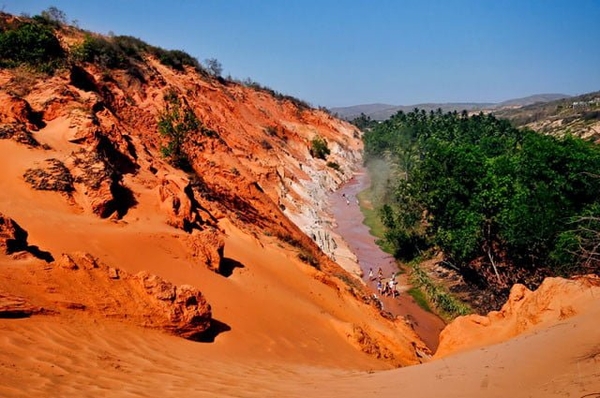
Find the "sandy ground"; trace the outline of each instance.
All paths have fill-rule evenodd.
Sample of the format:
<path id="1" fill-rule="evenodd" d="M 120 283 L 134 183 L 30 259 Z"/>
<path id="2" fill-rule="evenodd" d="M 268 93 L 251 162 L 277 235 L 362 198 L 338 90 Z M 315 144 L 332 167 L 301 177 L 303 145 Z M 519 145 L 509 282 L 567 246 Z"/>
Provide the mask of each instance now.
<path id="1" fill-rule="evenodd" d="M 77 314 L 39 315 L 26 319 L 0 319 L 0 397 L 42 396 L 49 397 L 153 397 L 157 396 L 238 397 L 278 396 L 285 397 L 417 397 L 434 396 L 457 397 L 595 397 L 600 393 L 600 335 L 597 321 L 600 315 L 600 300 L 593 303 L 586 312 L 495 346 L 468 351 L 423 365 L 391 370 L 389 365 L 361 352 L 341 337 L 354 322 L 369 322 L 370 315 L 354 301 L 345 299 L 327 285 L 314 281 L 310 268 L 297 260 L 295 253 L 269 239 L 252 237 L 223 222 L 222 227 L 226 230 L 225 257 L 238 264 L 228 279 L 190 261 L 183 243 L 184 233 L 168 227 L 157 217 L 152 204 L 141 197 L 138 208 L 133 209 L 118 223 L 81 214 L 56 193 L 32 191 L 19 177 L 32 162 L 48 157 L 47 153 L 28 150 L 9 141 L 0 141 L 0 171 L 0 210 L 18 221 L 29 233 L 29 243 L 58 256 L 61 252 L 84 251 L 95 253 L 103 262 L 134 272 L 146 269 L 178 284 L 187 283 L 198 287 L 213 306 L 213 317 L 229 328 L 216 337 L 214 343 L 197 343 L 123 322 Z M 17 260 L 4 256 L 0 260 L 3 283 L 15 272 L 24 272 L 29 260 Z M 43 291 L 47 288 L 31 280 L 20 288 L 29 292 Z"/>
<path id="2" fill-rule="evenodd" d="M 600 306 L 596 305 L 593 310 L 542 330 L 538 330 L 505 343 L 465 353 L 423 365 L 381 372 L 349 371 L 330 366 L 298 364 L 292 359 L 265 359 L 257 346 L 254 359 L 242 358 L 222 341 L 211 344 L 194 343 L 154 331 L 105 322 L 97 323 L 76 323 L 43 317 L 21 320 L 0 320 L 0 366 L 0 396 L 107 397 L 196 396 L 201 397 L 223 396 L 236 397 L 280 396 L 285 397 L 434 397 L 597 397 L 600 393 L 600 347 L 597 328 Z"/>

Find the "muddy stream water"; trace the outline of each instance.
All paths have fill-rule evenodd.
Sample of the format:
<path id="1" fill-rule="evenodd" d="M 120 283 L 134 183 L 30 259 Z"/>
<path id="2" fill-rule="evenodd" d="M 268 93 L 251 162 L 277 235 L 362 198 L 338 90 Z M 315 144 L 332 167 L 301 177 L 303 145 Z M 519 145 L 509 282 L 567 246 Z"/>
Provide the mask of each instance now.
<path id="1" fill-rule="evenodd" d="M 376 244 L 376 240 L 370 233 L 368 227 L 363 224 L 364 218 L 355 195 L 369 187 L 370 183 L 369 177 L 365 170 L 361 170 L 349 181 L 329 197 L 329 208 L 334 217 L 336 224 L 334 230 L 343 237 L 350 249 L 357 257 L 363 273 L 363 279 L 373 294 L 377 292 L 377 280 L 371 281 L 368 276 L 371 267 L 376 277 L 380 266 L 383 272 L 384 280 L 388 280 L 392 274 L 399 271 L 396 261 L 392 256 L 385 252 Z M 439 317 L 421 308 L 407 292 L 411 288 L 406 274 L 400 274 L 396 279 L 400 295 L 396 297 L 380 297 L 383 304 L 384 310 L 391 312 L 394 316 L 403 316 L 412 323 L 415 331 L 433 352 L 437 349 L 440 331 L 444 328 L 445 324 Z"/>

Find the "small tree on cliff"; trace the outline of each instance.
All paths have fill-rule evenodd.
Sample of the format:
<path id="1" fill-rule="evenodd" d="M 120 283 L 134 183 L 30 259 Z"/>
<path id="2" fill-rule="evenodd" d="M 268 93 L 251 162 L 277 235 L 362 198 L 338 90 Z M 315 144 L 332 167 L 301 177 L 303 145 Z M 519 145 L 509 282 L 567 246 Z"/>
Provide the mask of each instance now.
<path id="1" fill-rule="evenodd" d="M 205 60 L 205 65 L 210 74 L 214 76 L 215 77 L 220 77 L 222 73 L 223 70 L 222 65 L 217 59 L 213 58 L 210 58 Z"/>
<path id="2" fill-rule="evenodd" d="M 167 144 L 161 147 L 161 153 L 173 166 L 184 169 L 189 167 L 189 162 L 183 147 L 186 140 L 190 132 L 199 130 L 202 125 L 192 110 L 188 108 L 183 110 L 181 101 L 176 94 L 170 93 L 165 96 L 166 103 L 164 112 L 159 116 L 158 127 L 159 133 L 168 140 Z"/>
<path id="3" fill-rule="evenodd" d="M 54 6 L 52 6 L 47 9 L 41 12 L 40 16 L 44 20 L 48 22 L 57 26 L 63 25 L 67 25 L 67 17 L 65 12 L 61 10 Z"/>
<path id="4" fill-rule="evenodd" d="M 310 153 L 313 157 L 325 160 L 330 153 L 330 150 L 325 139 L 319 136 L 312 139 L 311 144 Z"/>

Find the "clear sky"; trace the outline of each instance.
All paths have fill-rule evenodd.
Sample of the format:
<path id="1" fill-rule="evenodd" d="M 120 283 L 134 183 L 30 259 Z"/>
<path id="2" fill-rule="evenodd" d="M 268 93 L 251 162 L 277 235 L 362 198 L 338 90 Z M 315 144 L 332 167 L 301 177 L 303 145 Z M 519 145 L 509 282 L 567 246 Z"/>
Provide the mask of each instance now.
<path id="1" fill-rule="evenodd" d="M 331 107 L 373 103 L 408 105 L 427 102 L 495 102 L 540 93 L 580 94 L 600 90 L 600 0 L 216 0 L 0 0 L 0 9 L 10 13 L 35 15 L 51 6 L 56 6 L 85 29 L 105 34 L 130 35 L 164 48 L 184 50 L 202 62 L 208 58 L 217 58 L 223 66 L 223 75 L 241 79 L 249 78 L 280 92 L 300 98 L 314 105 Z"/>

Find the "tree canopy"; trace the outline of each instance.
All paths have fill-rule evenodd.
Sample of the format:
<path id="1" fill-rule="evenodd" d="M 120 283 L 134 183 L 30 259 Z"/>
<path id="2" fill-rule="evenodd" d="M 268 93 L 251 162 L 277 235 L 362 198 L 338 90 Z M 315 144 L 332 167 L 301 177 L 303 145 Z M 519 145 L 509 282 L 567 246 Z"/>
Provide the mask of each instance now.
<path id="1" fill-rule="evenodd" d="M 597 226 L 600 207 L 600 150 L 596 145 L 570 136 L 560 139 L 512 127 L 509 122 L 484 114 L 473 115 L 416 110 L 409 113 L 400 112 L 388 120 L 373 127 L 364 134 L 366 160 L 383 157 L 396 166 L 395 176 L 388 186 L 390 200 L 382 206 L 381 217 L 387 229 L 386 238 L 399 258 L 410 259 L 424 250 L 434 247 L 441 249 L 447 261 L 478 279 L 487 286 L 505 289 L 517 282 L 533 285 L 546 274 L 566 274 L 585 271 L 598 272 L 598 261 L 582 261 L 591 235 L 580 223 L 594 219 Z"/>

